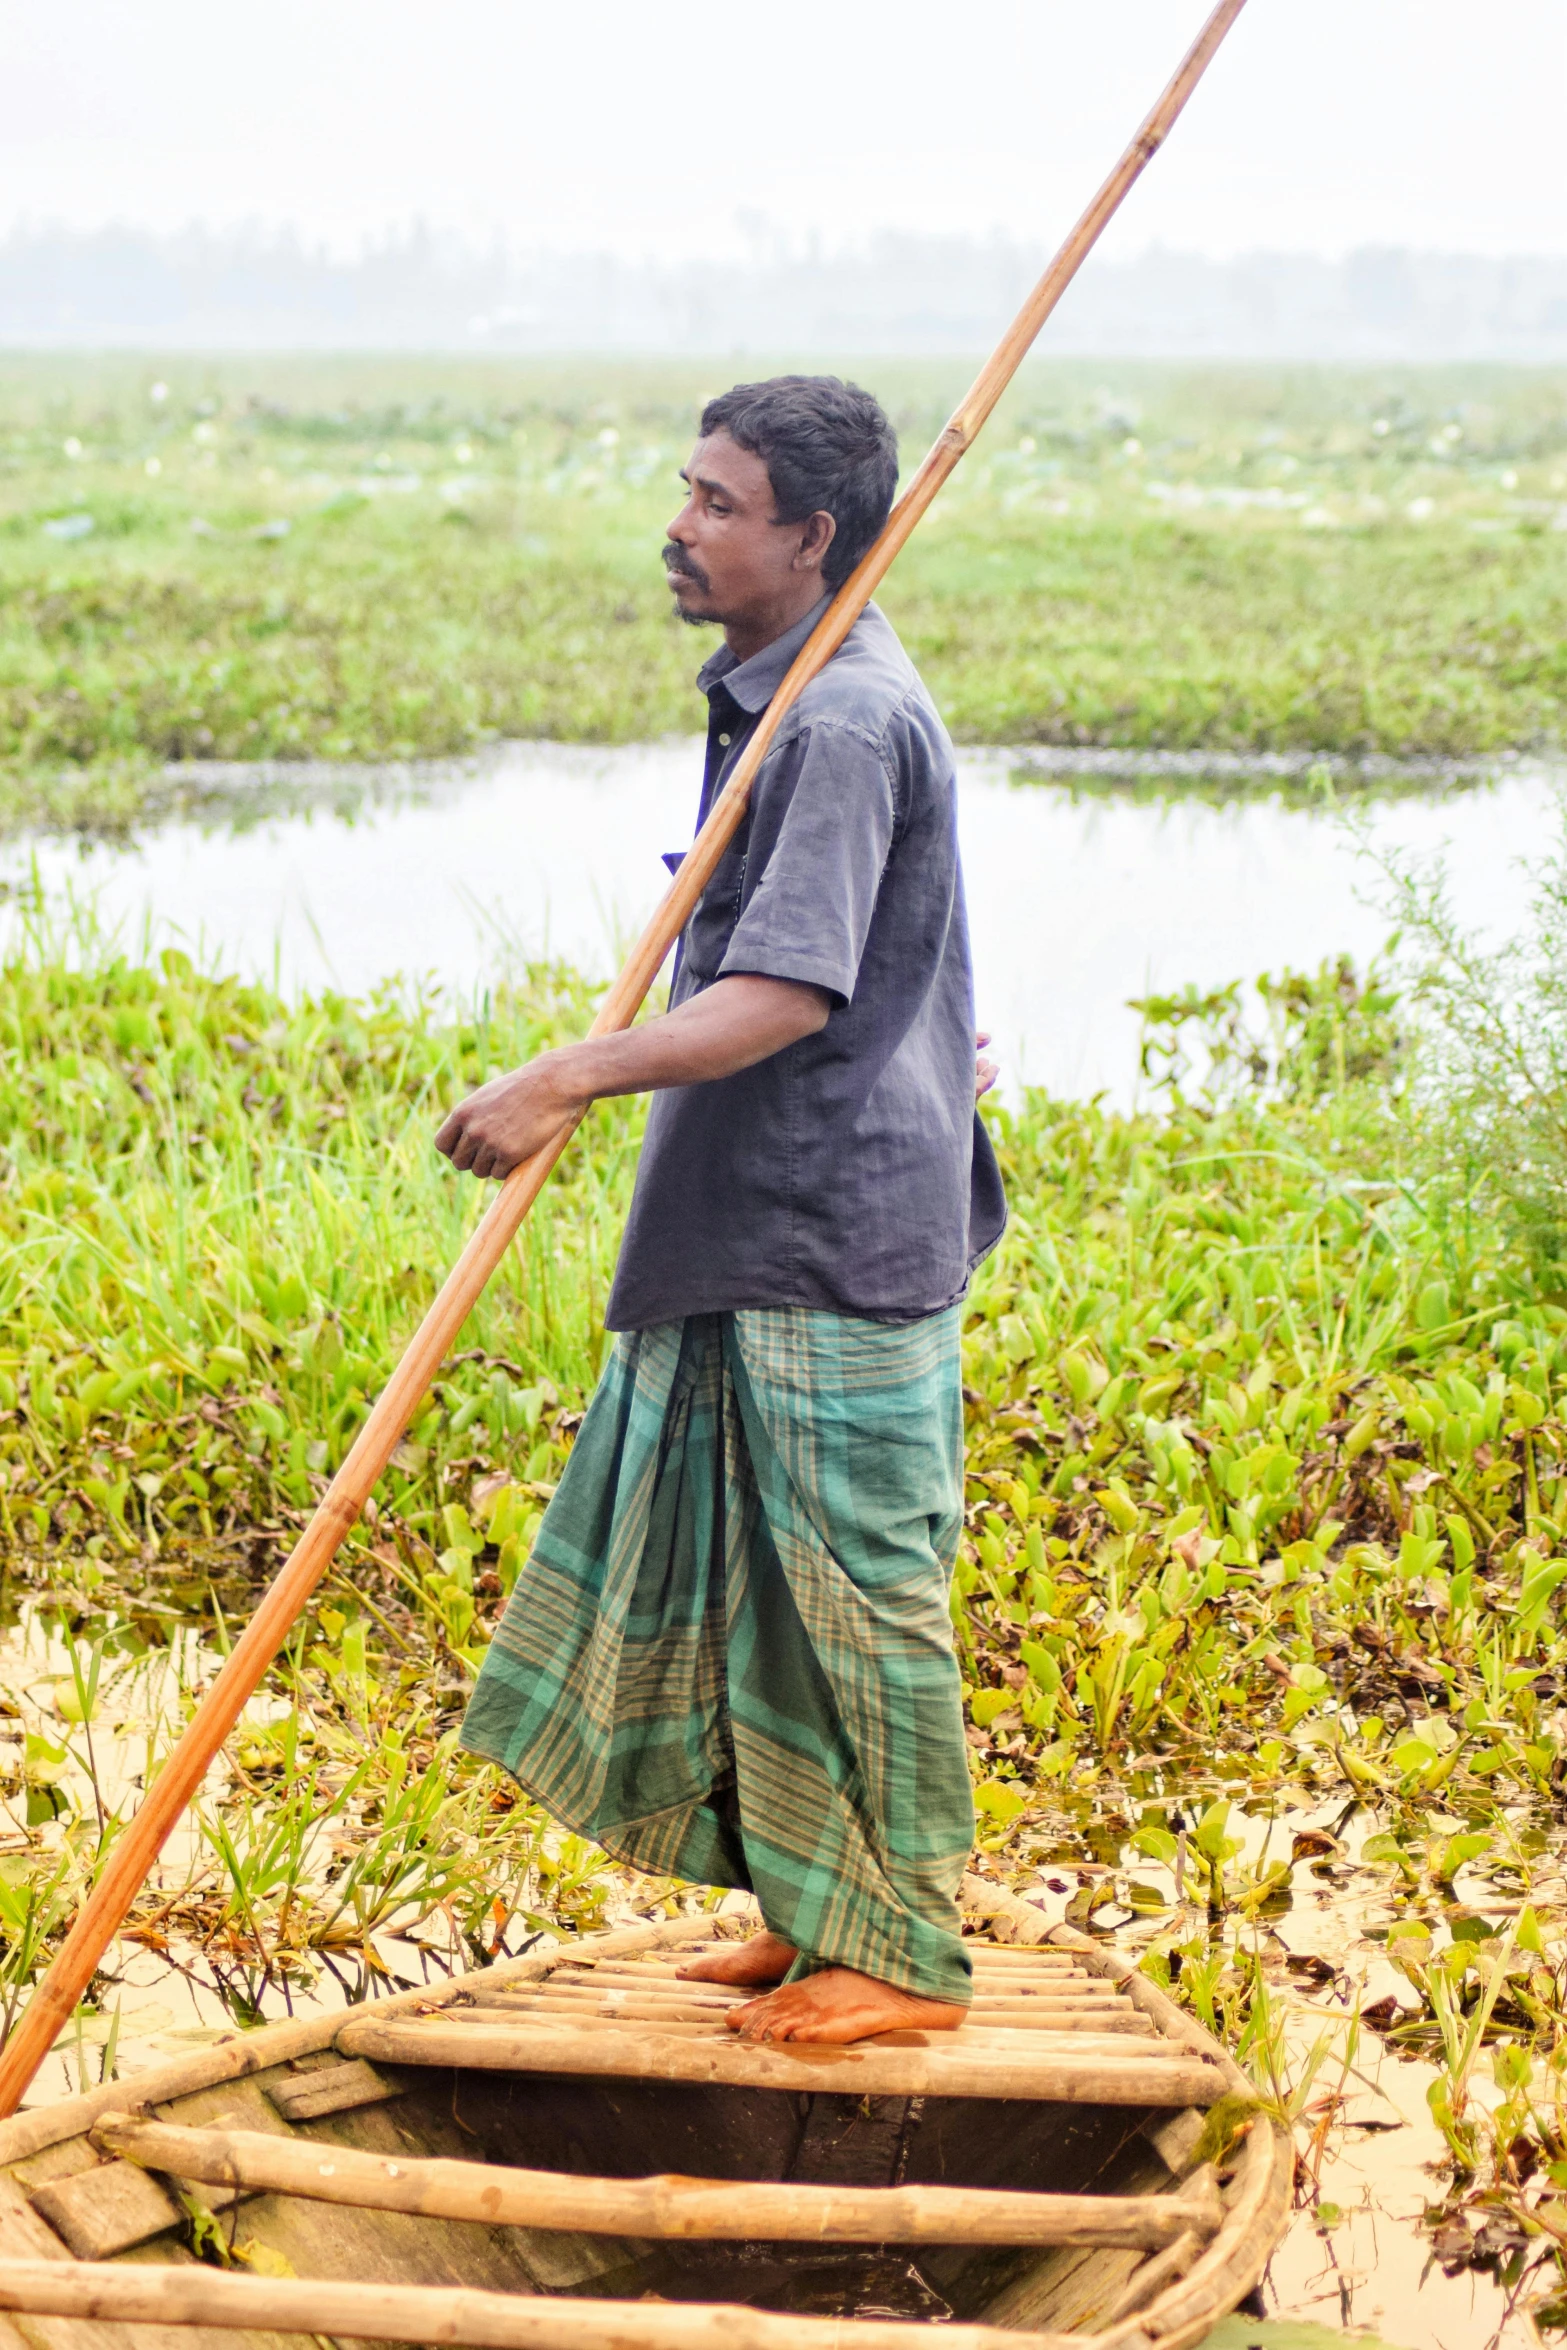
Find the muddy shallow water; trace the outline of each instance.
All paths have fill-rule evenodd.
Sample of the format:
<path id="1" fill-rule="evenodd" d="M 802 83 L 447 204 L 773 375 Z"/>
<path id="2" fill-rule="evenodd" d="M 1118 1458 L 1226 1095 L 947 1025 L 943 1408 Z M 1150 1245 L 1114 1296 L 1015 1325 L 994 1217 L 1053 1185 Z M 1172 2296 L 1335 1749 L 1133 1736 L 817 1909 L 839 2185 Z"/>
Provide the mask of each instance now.
<path id="1" fill-rule="evenodd" d="M 294 986 L 363 989 L 392 974 L 429 974 L 466 993 L 510 959 L 548 950 L 604 973 L 654 905 L 666 878 L 660 854 L 689 840 L 700 773 L 699 746 L 679 741 L 605 749 L 512 743 L 469 763 L 391 769 L 180 770 L 191 804 L 117 845 L 25 837 L 0 845 L 0 883 L 24 889 L 34 871 L 49 902 L 82 892 L 133 935 L 145 921 L 203 944 L 226 963 Z M 1079 1096 L 1106 1088 L 1124 1100 L 1134 1085 L 1139 1021 L 1127 998 L 1195 983 L 1205 988 L 1349 951 L 1363 962 L 1382 946 L 1390 924 L 1368 899 L 1377 878 L 1339 816 L 1298 793 L 1230 800 L 1193 796 L 1193 778 L 1172 776 L 1173 796 L 1157 797 L 1157 777 L 1141 771 L 1119 792 L 1099 777 L 1038 779 L 1015 753 L 962 752 L 959 821 L 974 935 L 978 1016 L 998 1036 L 1008 1076 Z M 1513 767 L 1486 784 L 1399 793 L 1367 803 L 1368 839 L 1406 862 L 1449 850 L 1457 906 L 1471 930 L 1506 928 L 1527 894 L 1520 862 L 1539 850 L 1550 826 L 1556 782 L 1544 767 Z"/>

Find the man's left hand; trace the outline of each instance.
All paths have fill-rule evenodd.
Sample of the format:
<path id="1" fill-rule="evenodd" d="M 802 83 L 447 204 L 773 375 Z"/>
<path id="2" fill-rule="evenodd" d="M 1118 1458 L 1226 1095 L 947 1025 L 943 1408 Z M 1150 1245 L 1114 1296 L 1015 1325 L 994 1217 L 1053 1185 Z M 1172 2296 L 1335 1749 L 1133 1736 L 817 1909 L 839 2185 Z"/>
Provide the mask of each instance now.
<path id="1" fill-rule="evenodd" d="M 987 1032 L 978 1032 L 975 1039 L 976 1051 L 976 1068 L 975 1097 L 978 1102 L 995 1084 L 999 1075 L 999 1065 L 986 1057 L 984 1049 L 991 1043 L 993 1037 Z"/>

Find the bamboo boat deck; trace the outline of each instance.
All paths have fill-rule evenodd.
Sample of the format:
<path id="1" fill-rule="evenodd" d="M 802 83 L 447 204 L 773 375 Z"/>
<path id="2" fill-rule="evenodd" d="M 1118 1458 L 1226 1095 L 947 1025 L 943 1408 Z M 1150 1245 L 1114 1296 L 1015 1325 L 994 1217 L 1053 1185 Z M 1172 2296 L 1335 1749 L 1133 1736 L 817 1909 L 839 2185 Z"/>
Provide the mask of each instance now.
<path id="1" fill-rule="evenodd" d="M 890 2034 L 837 2051 L 738 2041 L 721 2020 L 733 1993 L 677 1978 L 683 1952 L 715 1932 L 712 1920 L 679 1920 L 548 1948 L 424 1993 L 241 2035 L 152 2073 L 0 2122 L 0 2314 L 0 2350 L 304 2350 L 336 2341 L 492 2344 L 514 2350 L 912 2350 L 936 2323 L 951 2350 L 1188 2350 L 1255 2282 L 1285 2220 L 1292 2164 L 1287 2138 L 1257 2118 L 1226 2154 L 1225 2106 L 1245 2103 L 1245 2082 L 1222 2050 L 1122 1961 L 1061 1929 L 1048 1946 L 1007 1940 L 1039 1922 L 1014 1899 L 981 1888 L 991 1938 L 975 1944 L 975 2009 L 955 2034 Z"/>
<path id="2" fill-rule="evenodd" d="M 1064 1952 L 1028 1952 L 975 1946 L 975 1997 L 970 2016 L 956 2032 L 891 2032 L 838 2048 L 743 2040 L 724 2021 L 738 1997 L 732 1989 L 679 1979 L 680 1959 L 661 1954 L 622 1958 L 574 1957 L 532 1984 L 478 1986 L 427 2016 L 356 2016 L 336 2036 L 342 2054 L 397 2064 L 561 2073 L 881 2096 L 942 2095 L 1186 2108 L 1210 2105 L 1224 2093 L 1224 2077 L 1212 2058 L 1171 2045 L 1127 1995 Z"/>

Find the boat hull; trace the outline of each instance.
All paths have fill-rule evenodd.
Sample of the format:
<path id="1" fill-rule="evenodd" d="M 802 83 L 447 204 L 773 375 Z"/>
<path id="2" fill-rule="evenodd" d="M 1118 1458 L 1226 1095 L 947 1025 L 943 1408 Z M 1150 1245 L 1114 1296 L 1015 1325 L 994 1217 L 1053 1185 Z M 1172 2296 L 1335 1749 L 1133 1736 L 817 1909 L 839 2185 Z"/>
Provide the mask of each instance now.
<path id="1" fill-rule="evenodd" d="M 234 2037 L 181 2064 L 0 2124 L 0 2310 L 26 2296 L 6 2288 L 6 2263 L 52 2260 L 65 2299 L 64 2261 L 95 2262 L 109 2299 L 115 2272 L 162 2270 L 171 2317 L 199 2257 L 231 2261 L 235 2276 L 505 2296 L 516 2317 L 572 2332 L 594 2305 L 615 2303 L 614 2340 L 651 2345 L 676 2306 L 693 2325 L 720 2304 L 731 2312 L 726 2350 L 776 2338 L 809 2350 L 837 2319 L 858 2319 L 855 2336 L 911 2339 L 935 2323 L 946 2341 L 1005 2341 L 1193 2344 L 1256 2283 L 1287 2214 L 1290 2159 L 1284 2136 L 1257 2115 L 1234 2152 L 1218 2231 L 1159 2253 L 1125 2246 L 817 2242 L 650 2237 L 461 2220 L 313 2200 L 307 2195 L 188 2186 L 106 2157 L 88 2133 L 109 2109 L 137 2107 L 180 2127 L 286 2134 L 330 2160 L 335 2147 L 402 2164 L 435 2159 L 603 2181 L 676 2174 L 718 2182 L 783 2182 L 844 2188 L 924 2187 L 1137 2197 L 1177 2192 L 1203 2128 L 1201 2111 L 1115 2099 L 871 2092 L 436 2062 L 365 2062 L 340 2015 Z M 279 2349 L 321 2337 L 261 2327 L 43 2313 L 19 2306 L 0 2318 L 0 2350 Z M 1153 2026 L 1135 2046 L 1218 2067 L 1228 2097 L 1246 2089 L 1224 2052 L 1112 1956 L 1070 1936 L 1073 1970 L 1107 1981 Z M 552 1950 L 427 1997 L 380 2003 L 375 2014 L 436 2017 L 483 1986 L 537 1983 L 561 1954 Z M 655 1952 L 692 1928 L 682 1921 L 568 1946 L 623 1957 Z M 987 1928 L 994 1938 L 1037 1926 L 1037 1914 L 992 1894 Z"/>

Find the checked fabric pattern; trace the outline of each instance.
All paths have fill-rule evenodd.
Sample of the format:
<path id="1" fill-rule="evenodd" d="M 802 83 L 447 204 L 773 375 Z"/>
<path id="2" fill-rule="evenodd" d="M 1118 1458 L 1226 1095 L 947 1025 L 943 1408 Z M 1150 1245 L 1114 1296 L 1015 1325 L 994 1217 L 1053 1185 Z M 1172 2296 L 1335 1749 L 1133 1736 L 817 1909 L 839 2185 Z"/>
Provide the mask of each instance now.
<path id="1" fill-rule="evenodd" d="M 804 1968 L 838 1962 L 930 1997 L 967 2002 L 971 1967 L 958 1938 L 957 1890 L 972 1840 L 973 1816 L 948 1599 L 963 1499 L 958 1306 L 902 1327 L 790 1307 L 699 1316 L 621 1335 L 489 1650 L 462 1728 L 463 1745 L 506 1768 L 555 1818 L 641 1870 L 754 1891 L 769 1927 L 798 1946 Z"/>

